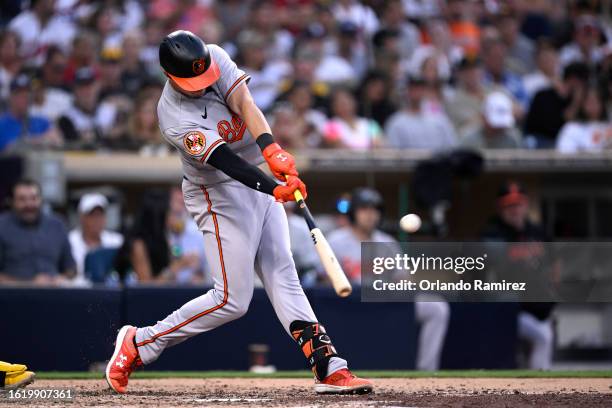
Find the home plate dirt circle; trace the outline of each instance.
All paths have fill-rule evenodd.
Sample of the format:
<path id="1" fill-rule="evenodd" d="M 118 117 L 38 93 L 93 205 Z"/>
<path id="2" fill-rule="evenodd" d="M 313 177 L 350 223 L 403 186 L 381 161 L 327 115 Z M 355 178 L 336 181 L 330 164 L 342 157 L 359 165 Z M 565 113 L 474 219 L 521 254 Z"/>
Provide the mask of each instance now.
<path id="1" fill-rule="evenodd" d="M 263 407 L 328 407 L 332 406 L 355 407 L 532 407 L 612 407 L 612 379 L 600 378 L 490 378 L 415 378 L 373 379 L 376 393 L 367 395 L 319 396 L 312 391 L 313 380 L 303 379 L 221 378 L 202 379 L 192 378 L 168 378 L 164 379 L 131 379 L 128 395 L 118 395 L 110 392 L 104 380 L 39 380 L 33 385 L 38 389 L 73 388 L 76 394 L 73 402 L 43 401 L 31 401 L 30 406 L 113 406 L 137 407 L 150 406 Z M 0 400 L 0 406 L 8 405 L 6 400 Z"/>

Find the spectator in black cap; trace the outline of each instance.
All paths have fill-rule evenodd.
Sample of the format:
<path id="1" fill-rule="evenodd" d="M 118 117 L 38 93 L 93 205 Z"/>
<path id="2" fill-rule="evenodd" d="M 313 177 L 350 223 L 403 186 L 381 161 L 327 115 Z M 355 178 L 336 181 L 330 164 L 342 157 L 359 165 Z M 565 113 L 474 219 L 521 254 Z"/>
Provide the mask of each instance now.
<path id="1" fill-rule="evenodd" d="M 19 74 L 11 83 L 8 109 L 0 118 L 0 151 L 7 149 L 8 147 L 17 143 L 60 145 L 61 140 L 49 120 L 41 116 L 30 115 L 29 110 L 31 95 L 31 79 L 25 74 Z"/>
<path id="2" fill-rule="evenodd" d="M 546 89 L 536 93 L 531 103 L 525 122 L 525 133 L 532 147 L 541 148 L 554 148 L 557 135 L 564 124 L 576 118 L 584 97 L 589 77 L 588 67 L 582 63 L 572 63 L 565 68 L 563 74 L 563 80 Z"/>
<path id="3" fill-rule="evenodd" d="M 377 31 L 372 38 L 372 43 L 376 51 L 377 50 L 382 50 L 384 51 L 400 53 L 401 51 L 400 33 L 398 30 L 390 28 L 384 28 Z"/>
<path id="4" fill-rule="evenodd" d="M 333 5 L 332 10 L 334 16 L 338 22 L 343 23 L 348 22 L 354 24 L 361 33 L 366 36 L 370 36 L 379 28 L 379 22 L 377 17 L 373 10 L 362 2 L 354 0 L 339 0 Z"/>
<path id="5" fill-rule="evenodd" d="M 36 83 L 34 102 L 31 108 L 31 112 L 45 117 L 54 122 L 69 109 L 72 103 L 72 95 L 68 92 L 64 86 L 64 70 L 66 69 L 67 59 L 64 53 L 58 47 L 52 46 L 47 51 L 45 62 L 41 67 Z"/>
<path id="6" fill-rule="evenodd" d="M 59 119 L 58 124 L 66 140 L 76 146 L 89 147 L 102 138 L 113 126 L 117 112 L 115 106 L 104 102 L 98 105 L 99 95 L 99 83 L 94 69 L 89 67 L 79 69 L 75 72 L 74 95 L 74 99 L 72 107 Z"/>

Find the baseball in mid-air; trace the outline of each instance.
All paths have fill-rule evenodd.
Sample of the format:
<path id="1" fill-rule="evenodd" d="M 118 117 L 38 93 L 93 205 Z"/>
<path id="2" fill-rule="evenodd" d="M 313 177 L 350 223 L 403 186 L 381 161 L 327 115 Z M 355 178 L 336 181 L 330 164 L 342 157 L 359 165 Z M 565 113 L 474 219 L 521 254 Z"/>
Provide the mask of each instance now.
<path id="1" fill-rule="evenodd" d="M 399 223 L 402 230 L 409 233 L 413 233 L 419 230 L 422 224 L 421 218 L 417 214 L 412 213 L 404 215 L 401 219 Z"/>

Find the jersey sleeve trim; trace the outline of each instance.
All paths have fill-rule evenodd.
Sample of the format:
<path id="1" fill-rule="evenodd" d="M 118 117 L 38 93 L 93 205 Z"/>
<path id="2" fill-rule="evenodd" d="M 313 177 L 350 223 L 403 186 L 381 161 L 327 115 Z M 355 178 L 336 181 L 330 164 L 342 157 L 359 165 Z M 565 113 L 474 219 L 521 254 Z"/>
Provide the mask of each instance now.
<path id="1" fill-rule="evenodd" d="M 225 95 L 224 97 L 225 101 L 233 92 L 240 83 L 251 78 L 250 77 L 249 75 L 245 73 L 236 80 L 228 90 Z"/>
<path id="2" fill-rule="evenodd" d="M 204 154 L 201 159 L 202 162 L 206 163 L 208 160 L 213 151 L 219 146 L 226 142 L 222 139 L 218 139 L 210 145 Z"/>

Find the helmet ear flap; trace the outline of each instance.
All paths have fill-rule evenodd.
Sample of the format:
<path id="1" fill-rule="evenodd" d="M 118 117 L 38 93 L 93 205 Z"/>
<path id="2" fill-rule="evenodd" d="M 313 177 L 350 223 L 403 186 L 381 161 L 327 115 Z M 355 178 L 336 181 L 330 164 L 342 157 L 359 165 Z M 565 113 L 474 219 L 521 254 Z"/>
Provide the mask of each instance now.
<path id="1" fill-rule="evenodd" d="M 373 189 L 364 187 L 353 190 L 347 213 L 350 222 L 354 225 L 356 220 L 355 213 L 355 209 L 362 207 L 373 207 L 379 210 L 382 216 L 384 209 L 384 205 L 382 197 L 379 192 Z"/>

